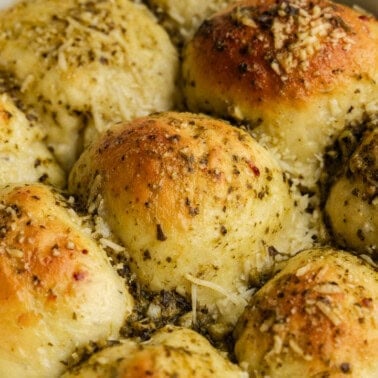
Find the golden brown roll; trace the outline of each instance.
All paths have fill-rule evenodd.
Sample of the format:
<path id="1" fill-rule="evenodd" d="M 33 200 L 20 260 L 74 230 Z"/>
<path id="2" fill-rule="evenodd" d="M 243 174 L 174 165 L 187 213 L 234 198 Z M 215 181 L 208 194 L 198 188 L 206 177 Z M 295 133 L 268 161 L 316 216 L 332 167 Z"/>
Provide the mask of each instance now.
<path id="1" fill-rule="evenodd" d="M 378 271 L 359 258 L 344 251 L 324 248 L 304 251 L 293 257 L 281 271 L 255 294 L 239 321 L 235 331 L 236 342 L 235 351 L 239 363 L 249 371 L 251 377 L 278 377 L 282 378 L 319 377 L 339 377 L 350 376 L 354 378 L 376 377 L 378 369 Z"/>
<path id="2" fill-rule="evenodd" d="M 145 7 L 127 0 L 105 1 L 61 0 L 46 0 L 26 1 L 17 2 L 13 7 L 0 12 L 0 67 L 15 75 L 21 86 L 25 102 L 33 105 L 39 110 L 43 123 L 47 126 L 48 142 L 53 148 L 60 161 L 66 168 L 71 167 L 81 148 L 84 139 L 91 139 L 97 132 L 105 129 L 109 122 L 128 119 L 155 111 L 170 109 L 174 104 L 176 74 L 178 61 L 176 52 L 167 34 Z"/>
<path id="3" fill-rule="evenodd" d="M 2 186 L 0 192 L 0 320 L 2 325 L 0 355 L 0 375 L 6 377 L 57 377 L 63 370 L 67 360 L 75 350 L 90 342 L 96 342 L 116 337 L 126 317 L 132 310 L 133 302 L 123 282 L 111 266 L 104 251 L 91 238 L 81 223 L 81 219 L 63 198 L 48 187 L 41 184 Z"/>
<path id="4" fill-rule="evenodd" d="M 364 118 L 377 116 L 378 109 L 378 20 L 350 8 L 327 0 L 292 0 L 288 1 L 262 0 L 246 0 L 232 6 L 204 22 L 186 48 L 183 65 L 183 84 L 187 104 L 190 110 L 210 112 L 219 116 L 230 116 L 249 123 L 260 140 L 277 149 L 277 153 L 285 163 L 285 168 L 300 178 L 305 185 L 313 186 L 318 178 L 321 165 L 321 155 L 336 133 L 348 124 L 361 122 Z"/>
<path id="5" fill-rule="evenodd" d="M 174 377 L 187 378 L 193 378 L 197 377 L 204 378 L 220 377 L 225 378 L 245 378 L 249 376 L 221 355 L 203 336 L 189 329 L 167 326 L 160 330 L 148 341 L 140 344 L 130 340 L 124 340 L 121 344 L 107 348 L 95 354 L 86 362 L 71 372 L 64 374 L 64 378 L 80 377 L 85 378 L 109 378 L 113 377 L 126 378 L 145 378 L 149 377 L 160 378 L 170 378 Z"/>
<path id="6" fill-rule="evenodd" d="M 38 123 L 27 119 L 27 117 L 15 104 L 9 96 L 0 90 L 0 184 L 34 182 L 42 182 L 51 184 L 58 187 L 63 187 L 66 183 L 65 175 L 63 171 L 57 163 L 54 157 L 48 149 L 44 142 L 45 135 Z"/>
<path id="7" fill-rule="evenodd" d="M 339 178 L 333 183 L 328 196 L 325 208 L 326 215 L 333 235 L 337 243 L 343 247 L 346 247 L 361 253 L 367 253 L 378 260 L 378 140 L 378 128 L 376 125 L 374 128 L 365 132 L 358 146 L 343 169 Z"/>
<path id="8" fill-rule="evenodd" d="M 168 112 L 141 118 L 114 126 L 106 132 L 84 152 L 74 166 L 69 178 L 69 190 L 80 196 L 90 210 L 98 206 L 99 212 L 124 244 L 130 255 L 131 270 L 137 274 L 141 283 L 152 290 L 176 290 L 187 297 L 197 298 L 199 304 L 208 306 L 212 309 L 217 305 L 220 310 L 235 318 L 245 302 L 243 296 L 251 283 L 257 281 L 271 269 L 275 253 L 291 254 L 309 243 L 307 231 L 290 195 L 285 177 L 278 165 L 269 152 L 258 144 L 249 134 L 225 122 L 204 116 L 187 113 Z"/>

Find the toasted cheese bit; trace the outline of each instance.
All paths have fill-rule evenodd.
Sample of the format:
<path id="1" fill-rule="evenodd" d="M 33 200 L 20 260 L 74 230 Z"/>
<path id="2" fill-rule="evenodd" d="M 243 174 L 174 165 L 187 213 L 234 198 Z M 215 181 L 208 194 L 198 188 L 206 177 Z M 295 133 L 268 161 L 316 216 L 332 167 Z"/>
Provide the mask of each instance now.
<path id="1" fill-rule="evenodd" d="M 75 243 L 72 241 L 68 241 L 66 245 L 66 248 L 70 250 L 74 250 L 75 248 Z"/>
<path id="2" fill-rule="evenodd" d="M 273 337 L 274 342 L 273 347 L 270 353 L 268 353 L 268 355 L 273 354 L 280 354 L 282 350 L 283 346 L 283 341 L 281 337 L 279 335 L 275 334 Z"/>
<path id="3" fill-rule="evenodd" d="M 260 332 L 266 332 L 270 330 L 273 325 L 275 321 L 275 317 L 273 316 L 271 316 L 271 317 L 267 319 L 261 324 L 260 329 L 259 327 Z"/>
<path id="4" fill-rule="evenodd" d="M 341 288 L 337 285 L 332 283 L 324 283 L 314 286 L 313 290 L 319 293 L 324 294 L 335 294 L 342 293 L 342 292 Z"/>
<path id="5" fill-rule="evenodd" d="M 299 277 L 303 276 L 311 270 L 311 264 L 307 264 L 300 268 L 296 271 L 296 276 Z"/>
<path id="6" fill-rule="evenodd" d="M 52 250 L 52 254 L 55 258 L 56 257 L 60 256 L 60 251 L 58 247 L 54 247 Z"/>
<path id="7" fill-rule="evenodd" d="M 24 256 L 24 252 L 22 250 L 15 248 L 6 248 L 6 252 L 12 257 L 18 258 L 22 258 Z"/>
<path id="8" fill-rule="evenodd" d="M 348 35 L 349 30 L 348 26 L 338 22 L 338 16 L 334 14 L 333 10 L 327 8 L 321 9 L 318 5 L 308 4 L 300 0 L 292 0 L 289 4 L 285 2 L 281 3 L 274 16 L 272 21 L 270 30 L 273 36 L 273 41 L 275 57 L 271 66 L 274 71 L 280 76 L 289 74 L 296 70 L 308 71 L 310 64 L 310 59 L 324 48 L 327 43 L 333 46 L 342 45 L 344 50 L 348 51 L 354 42 Z"/>
<path id="9" fill-rule="evenodd" d="M 292 350 L 297 354 L 301 356 L 304 356 L 304 353 L 302 349 L 296 341 L 292 339 L 289 340 L 289 345 Z"/>
<path id="10" fill-rule="evenodd" d="M 319 301 L 316 301 L 315 306 L 334 324 L 332 325 L 339 326 L 342 322 L 342 321 L 336 312 L 329 306 L 323 302 Z"/>

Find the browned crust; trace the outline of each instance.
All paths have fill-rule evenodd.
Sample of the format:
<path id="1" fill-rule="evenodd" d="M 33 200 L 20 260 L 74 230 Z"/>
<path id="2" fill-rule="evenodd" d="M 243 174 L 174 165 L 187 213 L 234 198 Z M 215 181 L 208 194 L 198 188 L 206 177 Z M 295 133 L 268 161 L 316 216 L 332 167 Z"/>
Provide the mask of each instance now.
<path id="1" fill-rule="evenodd" d="M 195 87 L 199 81 L 199 87 L 214 88 L 228 98 L 229 93 L 243 102 L 254 104 L 277 100 L 305 100 L 314 93 L 326 92 L 350 78 L 359 79 L 363 74 L 369 79 L 369 74 L 377 71 L 378 39 L 377 22 L 374 18 L 363 15 L 347 7 L 324 0 L 307 1 L 302 10 L 291 6 L 281 10 L 283 1 L 269 0 L 251 0 L 240 2 L 221 13 L 204 22 L 189 45 L 186 54 L 190 61 L 187 68 L 192 74 L 184 75 L 185 85 Z M 293 54 L 290 50 L 298 40 L 298 13 L 304 11 L 308 14 L 317 14 L 320 8 L 322 24 L 329 24 L 327 34 L 319 37 L 317 42 L 301 50 L 307 52 L 307 57 L 301 57 L 299 50 Z M 284 28 L 292 22 L 291 30 L 278 32 L 276 36 L 285 35 L 285 41 L 278 41 L 271 26 L 276 22 Z M 315 30 L 315 25 L 304 27 L 310 34 Z M 294 60 L 293 64 L 288 63 L 286 58 Z M 310 49 L 316 49 L 313 55 Z"/>
<path id="2" fill-rule="evenodd" d="M 258 152 L 254 151 L 250 144 L 252 139 L 248 134 L 224 122 L 204 116 L 187 113 L 162 113 L 158 115 L 137 119 L 127 124 L 121 124 L 106 132 L 97 144 L 93 145 L 86 153 L 91 162 L 81 158 L 71 175 L 70 182 L 76 186 L 80 185 L 85 193 L 85 185 L 91 185 L 96 175 L 101 175 L 105 196 L 112 202 L 124 207 L 125 212 L 139 211 L 148 223 L 171 225 L 175 230 L 185 231 L 193 218 L 202 211 L 201 205 L 205 205 L 211 197 L 221 212 L 223 207 L 230 206 L 230 197 L 241 207 L 244 201 L 249 200 L 248 193 L 257 200 L 263 195 L 257 192 L 261 180 L 272 173 L 262 165 L 266 162 L 256 162 Z M 87 170 L 86 164 L 91 164 L 95 161 L 97 169 L 89 178 L 84 175 L 84 181 L 76 177 Z M 171 221 L 174 213 L 176 221 Z"/>
<path id="3" fill-rule="evenodd" d="M 304 252 L 295 257 L 296 269 L 285 269 L 275 278 L 256 294 L 240 319 L 235 333 L 237 338 L 242 337 L 245 343 L 249 339 L 256 339 L 266 354 L 258 369 L 272 369 L 277 374 L 285 364 L 296 366 L 292 361 L 299 361 L 305 375 L 314 376 L 322 372 L 336 374 L 358 372 L 364 363 L 367 371 L 375 360 L 376 348 L 378 344 L 376 326 L 374 322 L 376 307 L 375 285 L 378 280 L 373 268 L 346 252 L 326 249 Z M 267 357 L 274 348 L 274 337 L 278 337 L 282 342 L 281 350 Z M 254 354 L 253 350 L 247 350 L 247 343 L 242 351 L 242 345 L 237 346 L 238 352 L 242 355 Z"/>
<path id="4" fill-rule="evenodd" d="M 14 319 L 21 326 L 30 326 L 33 318 L 34 305 L 35 299 L 39 298 L 44 306 L 52 311 L 58 303 L 65 302 L 71 297 L 77 296 L 77 290 L 90 279 L 84 260 L 90 258 L 91 253 L 80 240 L 80 235 L 71 228 L 69 224 L 59 219 L 52 211 L 50 206 L 55 206 L 56 200 L 49 191 L 41 186 L 20 186 L 9 192 L 1 201 L 0 220 L 1 237 L 0 248 L 0 301 L 9 312 L 20 306 L 19 316 Z"/>

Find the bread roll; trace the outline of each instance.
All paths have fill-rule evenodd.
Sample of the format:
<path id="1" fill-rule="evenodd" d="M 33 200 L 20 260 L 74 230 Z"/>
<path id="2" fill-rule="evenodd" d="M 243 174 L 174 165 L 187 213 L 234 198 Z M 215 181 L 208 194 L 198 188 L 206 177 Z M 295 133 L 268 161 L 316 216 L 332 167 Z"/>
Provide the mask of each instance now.
<path id="1" fill-rule="evenodd" d="M 186 48 L 183 64 L 183 84 L 187 105 L 191 111 L 203 111 L 248 122 L 259 140 L 278 150 L 277 154 L 283 159 L 286 169 L 302 180 L 302 184 L 313 188 L 320 174 L 322 154 L 335 135 L 348 124 L 354 124 L 378 115 L 378 20 L 350 8 L 327 0 L 294 0 L 278 2 L 274 0 L 245 0 L 212 17 L 203 23 Z"/>
<path id="2" fill-rule="evenodd" d="M 248 369 L 251 377 L 259 377 L 268 376 L 273 378 L 332 377 L 350 376 L 354 378 L 376 377 L 378 369 L 378 271 L 360 259 L 344 251 L 324 248 L 304 251 L 293 257 L 281 271 L 255 294 L 239 321 L 235 333 L 236 340 L 235 353 L 240 364 Z"/>
<path id="3" fill-rule="evenodd" d="M 69 176 L 69 190 L 78 195 L 91 208 L 98 205 L 100 213 L 123 243 L 130 254 L 130 265 L 142 284 L 154 291 L 175 290 L 189 298 L 195 289 L 198 303 L 214 310 L 215 304 L 232 317 L 236 317 L 245 302 L 242 297 L 251 283 L 258 281 L 269 272 L 274 262 L 274 254 L 278 251 L 287 254 L 295 252 L 308 242 L 305 234 L 295 228 L 302 222 L 298 217 L 282 171 L 269 152 L 258 144 L 249 134 L 225 122 L 204 116 L 187 113 L 168 112 L 141 118 L 114 126 L 105 133 L 81 155 Z"/>
<path id="4" fill-rule="evenodd" d="M 170 109 L 174 102 L 176 73 L 178 61 L 176 52 L 167 34 L 144 6 L 125 0 L 105 1 L 61 0 L 24 0 L 0 12 L 0 67 L 15 75 L 20 82 L 26 103 L 35 105 L 39 110 L 43 123 L 47 125 L 48 142 L 53 148 L 61 163 L 68 169 L 77 157 L 84 139 L 91 139 L 93 135 L 106 128 L 109 122 L 128 119 L 155 111 Z"/>
<path id="5" fill-rule="evenodd" d="M 54 157 L 48 149 L 44 142 L 45 135 L 39 124 L 27 119 L 25 114 L 18 108 L 9 96 L 0 90 L 0 184 L 13 183 L 36 182 L 42 182 L 51 184 L 60 187 L 65 186 L 66 182 L 65 174 L 56 161 Z"/>
<path id="6" fill-rule="evenodd" d="M 189 329 L 167 326 L 159 331 L 147 342 L 140 344 L 133 341 L 127 340 L 118 345 L 107 348 L 94 355 L 86 362 L 71 372 L 62 376 L 66 378 L 80 377 L 85 378 L 109 378 L 113 377 L 132 378 L 145 378 L 149 377 L 164 378 L 178 377 L 183 378 L 193 378 L 197 377 L 204 378 L 220 377 L 225 378 L 247 378 L 247 375 L 221 355 L 203 336 Z"/>
<path id="7" fill-rule="evenodd" d="M 332 233 L 336 241 L 340 246 L 354 250 L 361 253 L 367 253 L 378 259 L 378 152 L 378 128 L 376 125 L 374 128 L 365 132 L 358 146 L 350 158 L 345 167 L 342 168 L 342 172 L 340 176 L 333 184 L 330 190 L 326 203 L 325 209 L 329 225 Z"/>
<path id="8" fill-rule="evenodd" d="M 65 367 L 65 362 L 75 350 L 90 342 L 95 342 L 117 337 L 119 330 L 133 306 L 133 302 L 125 287 L 124 283 L 111 267 L 105 253 L 90 237 L 81 224 L 81 220 L 62 197 L 48 187 L 41 184 L 1 186 L 0 193 L 0 321 L 2 325 L 0 355 L 0 376 L 12 378 L 27 377 L 58 377 Z"/>

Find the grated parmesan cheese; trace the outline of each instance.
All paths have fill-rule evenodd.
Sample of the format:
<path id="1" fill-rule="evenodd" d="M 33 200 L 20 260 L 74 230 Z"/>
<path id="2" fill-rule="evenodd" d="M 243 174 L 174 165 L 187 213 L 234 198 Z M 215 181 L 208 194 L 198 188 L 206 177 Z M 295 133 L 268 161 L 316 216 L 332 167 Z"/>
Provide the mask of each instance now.
<path id="1" fill-rule="evenodd" d="M 226 297 L 229 301 L 236 305 L 247 305 L 247 302 L 241 295 L 230 292 L 221 286 L 210 281 L 203 280 L 195 277 L 190 274 L 185 274 L 185 278 L 192 283 L 198 286 L 205 287 L 215 291 L 221 294 Z"/>

